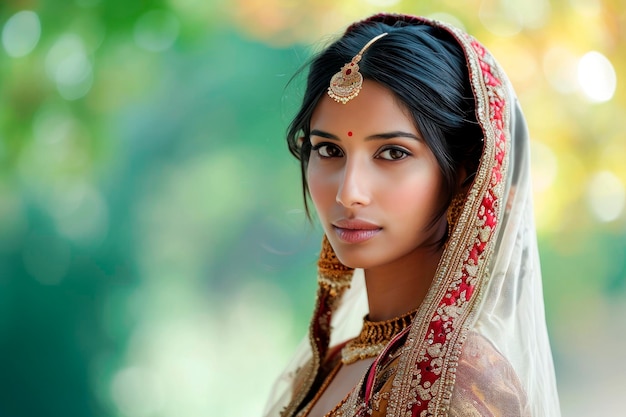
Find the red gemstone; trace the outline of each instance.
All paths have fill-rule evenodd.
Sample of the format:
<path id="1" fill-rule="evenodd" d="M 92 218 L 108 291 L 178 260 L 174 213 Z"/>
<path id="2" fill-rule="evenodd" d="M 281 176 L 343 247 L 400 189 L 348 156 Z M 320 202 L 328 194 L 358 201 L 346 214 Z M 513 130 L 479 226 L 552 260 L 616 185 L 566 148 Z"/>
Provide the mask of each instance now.
<path id="1" fill-rule="evenodd" d="M 351 69 L 347 69 L 345 73 L 346 75 L 350 75 L 352 71 Z"/>

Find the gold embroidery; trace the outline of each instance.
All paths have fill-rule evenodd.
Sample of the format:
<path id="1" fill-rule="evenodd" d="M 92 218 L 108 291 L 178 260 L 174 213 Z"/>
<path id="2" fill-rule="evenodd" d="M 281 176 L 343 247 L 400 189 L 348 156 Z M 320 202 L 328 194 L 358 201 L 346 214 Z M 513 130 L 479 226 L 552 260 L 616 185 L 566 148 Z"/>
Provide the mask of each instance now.
<path id="1" fill-rule="evenodd" d="M 345 291 L 350 285 L 353 269 L 346 267 L 339 262 L 328 240 L 324 237 L 318 264 L 318 291 L 316 304 L 309 330 L 309 338 L 312 351 L 312 357 L 307 367 L 303 369 L 297 380 L 301 381 L 299 390 L 294 391 L 293 397 L 288 405 L 281 413 L 281 417 L 293 416 L 300 407 L 313 385 L 321 367 L 321 359 L 325 354 L 328 346 L 332 313 L 335 309 L 337 303 Z"/>

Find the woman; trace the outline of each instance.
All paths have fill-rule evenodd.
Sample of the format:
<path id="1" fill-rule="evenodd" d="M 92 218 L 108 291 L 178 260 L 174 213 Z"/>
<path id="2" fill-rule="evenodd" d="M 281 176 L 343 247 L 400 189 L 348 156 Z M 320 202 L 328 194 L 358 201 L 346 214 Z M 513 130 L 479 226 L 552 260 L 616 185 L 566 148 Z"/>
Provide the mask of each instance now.
<path id="1" fill-rule="evenodd" d="M 559 406 L 544 316 L 541 282 L 531 204 L 528 136 L 521 110 L 507 79 L 486 49 L 470 36 L 446 24 L 412 16 L 381 14 L 351 25 L 342 37 L 312 60 L 303 103 L 288 131 L 289 150 L 301 161 L 304 190 L 311 197 L 325 233 L 319 261 L 317 300 L 308 338 L 274 388 L 266 416 L 559 416 Z"/>

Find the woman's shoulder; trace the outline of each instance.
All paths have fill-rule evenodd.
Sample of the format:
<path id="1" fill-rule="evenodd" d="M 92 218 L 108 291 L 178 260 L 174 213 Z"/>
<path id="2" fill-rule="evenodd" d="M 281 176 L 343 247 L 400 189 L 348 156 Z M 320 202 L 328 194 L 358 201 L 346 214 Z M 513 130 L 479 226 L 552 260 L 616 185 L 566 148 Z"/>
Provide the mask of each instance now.
<path id="1" fill-rule="evenodd" d="M 452 394 L 449 417 L 472 416 L 530 416 L 526 394 L 515 371 L 509 361 L 483 336 L 475 332 L 469 332 L 463 346 L 456 372 L 455 386 Z"/>

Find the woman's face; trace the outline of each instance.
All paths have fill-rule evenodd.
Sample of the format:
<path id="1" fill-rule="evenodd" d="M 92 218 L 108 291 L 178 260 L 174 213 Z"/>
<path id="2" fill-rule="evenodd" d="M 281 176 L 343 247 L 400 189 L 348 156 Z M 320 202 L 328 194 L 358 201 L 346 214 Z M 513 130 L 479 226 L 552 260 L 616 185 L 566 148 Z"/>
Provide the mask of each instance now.
<path id="1" fill-rule="evenodd" d="M 418 262 L 425 252 L 433 252 L 432 245 L 441 239 L 446 229 L 445 215 L 433 226 L 432 221 L 443 203 L 444 196 L 441 191 L 443 178 L 434 155 L 420 135 L 406 109 L 402 107 L 389 90 L 374 81 L 365 80 L 360 95 L 346 104 L 337 103 L 325 94 L 316 107 L 311 120 L 311 151 L 307 172 L 310 193 L 325 232 L 340 261 L 346 266 L 367 269 L 390 265 L 400 260 L 405 261 L 412 257 Z"/>

